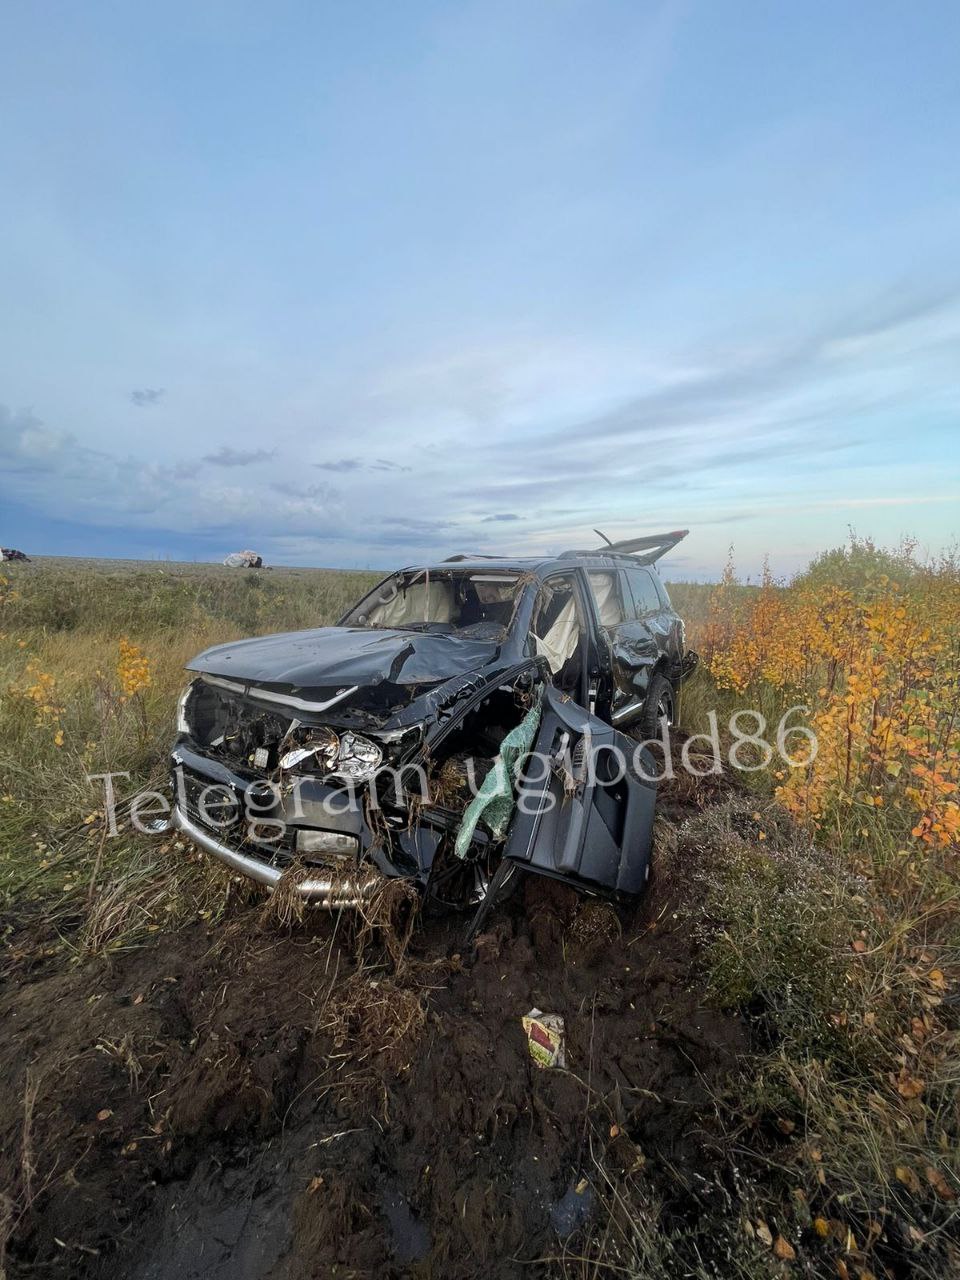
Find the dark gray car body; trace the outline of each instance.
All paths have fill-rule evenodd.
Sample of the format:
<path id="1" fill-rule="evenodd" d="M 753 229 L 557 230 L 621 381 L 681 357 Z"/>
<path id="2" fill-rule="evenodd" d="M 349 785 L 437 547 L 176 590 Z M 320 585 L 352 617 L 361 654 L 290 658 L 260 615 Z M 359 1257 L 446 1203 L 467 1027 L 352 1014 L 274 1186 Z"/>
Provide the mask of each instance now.
<path id="1" fill-rule="evenodd" d="M 463 812 L 444 803 L 409 803 L 398 780 L 443 758 L 446 745 L 508 702 L 518 708 L 541 696 L 543 710 L 535 751 L 553 760 L 560 722 L 567 755 L 579 737 L 618 745 L 630 757 L 636 745 L 618 731 L 638 716 L 657 672 L 675 687 L 693 665 L 685 651 L 683 627 L 653 569 L 628 556 L 601 552 L 528 559 L 456 557 L 423 572 L 517 573 L 521 584 L 509 625 L 496 628 L 480 623 L 468 635 L 346 625 L 252 638 L 206 650 L 188 665 L 197 678 L 186 697 L 186 717 L 172 755 L 176 801 L 173 820 L 189 837 L 234 869 L 274 887 L 292 865 L 305 862 L 296 852 L 307 831 L 355 841 L 356 857 L 307 859 L 298 892 L 328 906 L 352 905 L 369 894 L 378 877 L 406 877 L 427 892 L 436 889 Z M 655 791 L 644 770 L 629 766 L 623 779 L 576 776 L 557 757 L 555 775 L 563 815 L 531 826 L 527 811 L 537 808 L 528 780 L 518 776 L 517 794 L 524 798 L 505 842 L 496 843 L 478 826 L 471 847 L 476 887 L 467 900 L 480 901 L 492 866 L 505 856 L 526 869 L 571 880 L 583 889 L 619 895 L 639 892 L 647 873 Z M 389 784 L 371 809 L 369 798 L 347 805 L 343 779 L 298 775 L 294 789 L 277 763 L 292 734 L 363 734 L 380 747 Z M 530 636 L 537 595 L 551 579 L 574 585 L 581 618 L 575 687 L 558 688 Z M 617 621 L 608 595 L 602 620 L 589 575 L 611 575 L 618 595 Z M 197 798 L 212 787 L 221 789 L 227 821 L 210 821 L 210 806 Z M 640 606 L 635 572 L 649 573 L 651 596 Z"/>

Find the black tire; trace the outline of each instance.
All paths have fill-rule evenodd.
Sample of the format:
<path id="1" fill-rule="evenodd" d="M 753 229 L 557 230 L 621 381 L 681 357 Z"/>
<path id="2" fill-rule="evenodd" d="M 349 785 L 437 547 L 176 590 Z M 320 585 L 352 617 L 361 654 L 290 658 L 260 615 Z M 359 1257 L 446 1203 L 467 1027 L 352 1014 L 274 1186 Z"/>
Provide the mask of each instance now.
<path id="1" fill-rule="evenodd" d="M 668 728 L 674 725 L 676 701 L 675 692 L 670 682 L 663 674 L 658 672 L 652 677 L 640 716 L 638 717 L 635 735 L 641 740 L 647 740 L 659 737 L 660 731 L 660 720 L 666 716 Z"/>

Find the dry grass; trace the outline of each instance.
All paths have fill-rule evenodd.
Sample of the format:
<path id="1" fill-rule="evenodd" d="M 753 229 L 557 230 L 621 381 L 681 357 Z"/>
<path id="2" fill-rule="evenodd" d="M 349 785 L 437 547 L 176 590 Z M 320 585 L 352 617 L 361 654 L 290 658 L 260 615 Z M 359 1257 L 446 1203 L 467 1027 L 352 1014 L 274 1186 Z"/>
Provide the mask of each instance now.
<path id="1" fill-rule="evenodd" d="M 251 633 L 318 625 L 334 620 L 378 575 L 301 570 L 245 574 L 212 566 L 122 565 L 43 563 L 3 567 L 0 599 L 0 898 L 23 922 L 43 920 L 72 954 L 84 955 L 140 943 L 158 929 L 220 914 L 229 899 L 229 880 L 206 859 L 193 856 L 166 837 L 145 837 L 131 829 L 123 801 L 145 788 L 164 790 L 176 701 L 184 682 L 183 664 L 203 648 Z M 87 777 L 108 772 L 129 775 L 115 779 L 120 806 L 119 835 L 106 831 L 102 784 Z"/>
<path id="2" fill-rule="evenodd" d="M 953 868 L 931 852 L 923 857 L 923 874 L 905 857 L 895 871 L 885 856 L 883 875 L 870 875 L 795 826 L 778 805 L 739 797 L 688 822 L 679 831 L 675 861 L 689 887 L 686 919 L 701 940 L 704 978 L 715 1003 L 748 1013 L 757 1047 L 716 1102 L 734 1159 L 762 1218 L 778 1224 L 793 1249 L 816 1269 L 847 1265 L 850 1275 L 883 1274 L 883 1258 L 895 1257 L 917 1276 L 945 1274 L 960 1262 L 956 1241 L 956 1205 L 960 1190 L 960 1073 L 957 1069 L 960 1032 L 948 991 L 957 976 L 960 893 Z"/>
<path id="3" fill-rule="evenodd" d="M 260 914 L 260 927 L 268 927 L 274 925 L 282 929 L 289 929 L 303 922 L 307 905 L 300 892 L 300 886 L 316 874 L 315 870 L 296 859 L 283 873 L 274 890 L 266 896 Z"/>
<path id="4" fill-rule="evenodd" d="M 414 887 L 406 881 L 383 879 L 377 886 L 375 892 L 358 910 L 359 926 L 356 939 L 358 958 L 362 958 L 369 945 L 376 941 L 382 942 L 396 971 L 401 970 L 416 923 L 420 905 L 420 897 Z"/>
<path id="5" fill-rule="evenodd" d="M 678 777 L 672 800 L 703 811 L 680 829 L 660 818 L 656 827 L 657 873 L 682 885 L 688 927 L 699 938 L 703 986 L 712 1000 L 749 1018 L 755 1045 L 715 1104 L 726 1160 L 694 1228 L 659 1223 L 658 1192 L 643 1175 L 609 1165 L 597 1144 L 593 1180 L 604 1212 L 576 1251 L 565 1250 L 559 1264 L 568 1276 L 751 1276 L 793 1273 L 854 1279 L 960 1274 L 956 1245 L 960 1182 L 960 1029 L 960 899 L 947 791 L 934 792 L 955 777 L 957 650 L 944 641 L 931 670 L 916 664 L 896 682 L 896 647 L 921 615 L 946 627 L 959 621 L 942 588 L 957 576 L 948 563 L 931 572 L 894 557 L 902 599 L 892 600 L 889 567 L 859 549 L 825 558 L 793 596 L 770 584 L 672 588 L 695 645 L 706 638 L 708 666 L 685 688 L 681 716 L 689 731 L 705 729 L 705 712 L 758 704 L 768 716 L 809 695 L 831 740 L 824 762 L 852 761 L 857 771 L 821 775 L 812 791 L 784 793 L 801 825 L 774 798 L 773 770 L 748 775 L 725 803 L 722 783 Z M 215 568 L 113 572 L 21 565 L 0 595 L 0 883 L 12 930 L 7 961 L 60 951 L 67 963 L 142 944 L 158 931 L 228 917 L 236 894 L 229 877 L 172 838 L 105 833 L 100 789 L 86 774 L 124 770 L 123 795 L 163 779 L 183 661 L 209 644 L 247 634 L 331 622 L 369 583 L 373 575 L 237 574 Z M 383 1078 L 407 1069 L 426 1024 L 425 990 L 408 953 L 417 903 L 407 885 L 385 885 L 353 923 L 361 971 L 331 985 L 316 1031 L 329 1039 L 331 1080 L 348 1106 L 387 1105 Z M 812 598 L 834 587 L 845 592 L 859 646 L 831 685 L 803 644 Z M 269 929 L 297 927 L 303 907 L 295 893 L 278 893 L 268 902 Z M 31 1105 L 26 1098 L 21 1182 L 37 1194 Z M 871 754 L 887 711 L 895 721 L 897 754 Z M 585 937 L 614 941 L 608 917 L 583 914 Z M 787 1243 L 794 1257 L 774 1255 L 757 1222 Z M 0 1206 L 0 1241 L 17 1209 L 8 1191 Z M 913 727 L 928 717 L 936 728 L 927 754 Z M 868 687 L 861 680 L 876 653 L 883 667 Z M 918 655 L 931 657 L 924 624 L 917 633 Z M 129 638 L 124 676 L 118 669 L 120 637 Z M 848 690 L 855 696 L 855 715 L 842 717 Z M 708 1259 L 697 1254 L 706 1236 L 714 1241 Z M 788 616 L 791 600 L 808 613 Z M 909 794 L 917 777 L 929 790 Z M 913 774 L 916 763 L 939 776 Z"/>
<path id="6" fill-rule="evenodd" d="M 382 1125 L 389 1124 L 389 1080 L 406 1072 L 410 1067 L 427 1020 L 427 1011 L 421 991 L 379 971 L 360 968 L 333 987 L 317 1020 L 316 1033 L 329 1038 L 328 1074 L 324 1087 L 334 1089 L 340 1107 L 348 1114 L 361 1119 L 376 1107 Z"/>
<path id="7" fill-rule="evenodd" d="M 36 1168 L 33 1135 L 34 1112 L 41 1081 L 33 1070 L 27 1069 L 23 1101 L 23 1120 L 21 1136 L 21 1181 L 23 1206 L 25 1210 L 30 1208 L 34 1199 Z"/>
<path id="8" fill-rule="evenodd" d="M 7 1246 L 19 1223 L 31 1209 L 49 1180 L 41 1179 L 38 1183 L 39 1157 L 35 1142 L 34 1126 L 37 1101 L 42 1083 L 42 1075 L 32 1068 L 28 1068 L 25 1074 L 22 1102 L 22 1119 L 19 1138 L 19 1152 L 15 1159 L 12 1184 L 0 1191 L 0 1280 L 6 1276 L 6 1262 Z"/>
<path id="9" fill-rule="evenodd" d="M 375 1058 L 380 1066 L 396 1074 L 408 1067 L 414 1041 L 426 1022 L 426 1011 L 419 991 L 412 987 L 398 984 L 395 979 L 365 969 L 351 974 L 337 987 L 324 1007 L 317 1029 L 330 1035 L 335 1050 L 350 1046 L 351 1064 L 361 1065 Z"/>

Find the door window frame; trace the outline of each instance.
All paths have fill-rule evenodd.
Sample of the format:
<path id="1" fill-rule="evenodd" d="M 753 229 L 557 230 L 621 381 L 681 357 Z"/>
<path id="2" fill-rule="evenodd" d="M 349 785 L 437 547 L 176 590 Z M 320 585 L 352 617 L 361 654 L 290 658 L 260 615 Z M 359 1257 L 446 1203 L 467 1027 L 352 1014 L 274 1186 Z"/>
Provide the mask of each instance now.
<path id="1" fill-rule="evenodd" d="M 537 615 L 540 594 L 554 579 L 569 579 L 572 585 L 576 614 L 578 622 L 582 654 L 580 685 L 576 702 L 586 709 L 590 682 L 589 671 L 593 658 L 592 629 L 590 624 L 591 610 L 596 611 L 596 606 L 589 584 L 584 578 L 581 567 L 570 567 L 553 571 L 539 580 L 536 585 L 527 631 L 526 645 L 531 653 L 536 656 L 534 623 Z M 550 684 L 554 683 L 551 675 Z"/>

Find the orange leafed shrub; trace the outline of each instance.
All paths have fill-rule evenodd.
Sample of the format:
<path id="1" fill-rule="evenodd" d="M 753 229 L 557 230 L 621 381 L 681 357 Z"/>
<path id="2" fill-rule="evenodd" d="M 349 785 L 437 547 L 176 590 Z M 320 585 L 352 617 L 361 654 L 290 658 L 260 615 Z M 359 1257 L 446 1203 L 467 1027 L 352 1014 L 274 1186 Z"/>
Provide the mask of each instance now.
<path id="1" fill-rule="evenodd" d="M 151 685 L 150 662 L 140 648 L 124 637 L 119 642 L 119 653 L 117 665 L 117 677 L 125 701 Z"/>
<path id="2" fill-rule="evenodd" d="M 704 658 L 718 686 L 761 698 L 765 689 L 805 702 L 819 748 L 810 765 L 792 770 L 775 794 L 796 819 L 820 824 L 829 812 L 894 805 L 909 814 L 913 836 L 930 844 L 947 845 L 960 837 L 960 576 L 950 562 L 931 570 L 919 570 L 905 586 L 880 573 L 857 588 L 821 583 L 781 588 L 766 570 L 759 588 L 748 598 L 734 594 L 732 567 L 713 595 L 711 619 L 705 631 Z"/>

